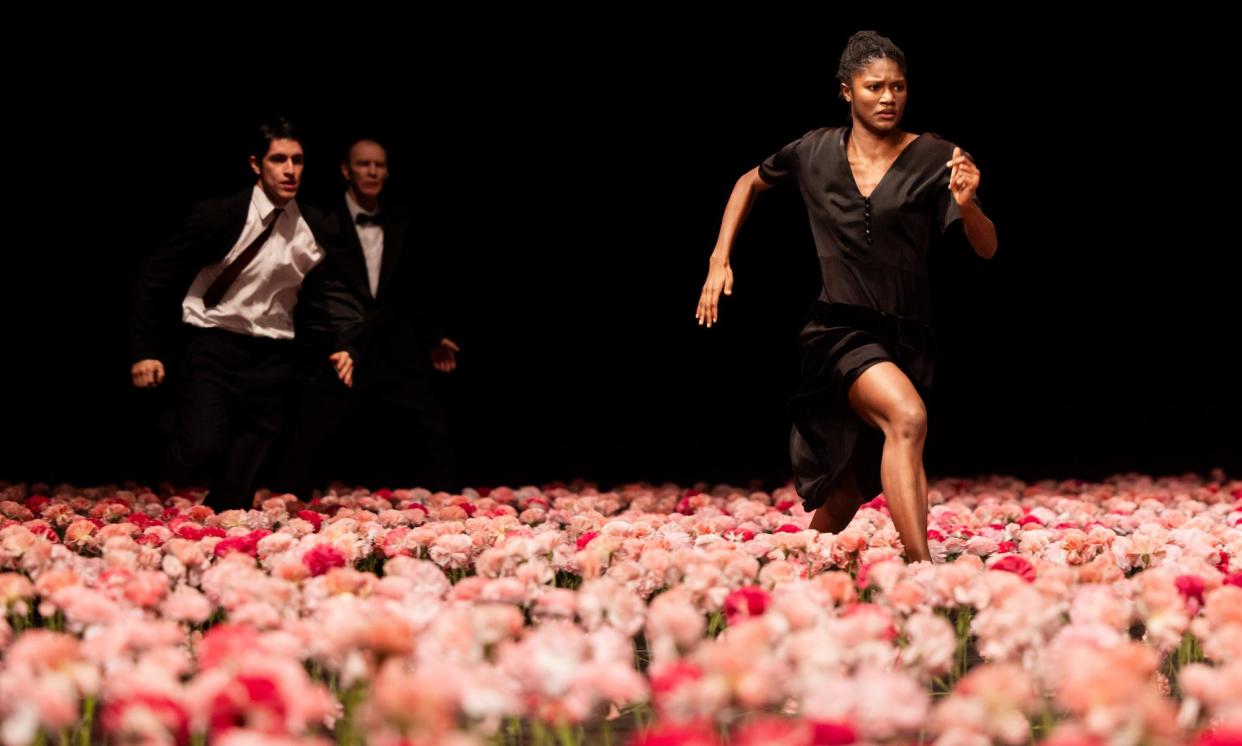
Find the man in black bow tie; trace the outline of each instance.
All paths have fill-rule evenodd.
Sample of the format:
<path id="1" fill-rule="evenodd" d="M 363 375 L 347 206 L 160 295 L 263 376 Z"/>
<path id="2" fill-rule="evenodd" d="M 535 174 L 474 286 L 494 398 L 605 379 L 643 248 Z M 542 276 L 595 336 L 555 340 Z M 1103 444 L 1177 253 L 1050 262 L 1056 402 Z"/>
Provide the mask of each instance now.
<path id="1" fill-rule="evenodd" d="M 435 281 L 419 248 L 411 239 L 409 214 L 380 196 L 389 177 L 387 150 L 374 139 L 358 139 L 349 146 L 340 169 L 348 188 L 334 211 L 335 233 L 327 248 L 344 274 L 349 288 L 365 313 L 361 331 L 353 337 L 355 387 L 350 389 L 316 365 L 303 375 L 298 412 L 274 483 L 280 488 L 303 496 L 325 476 L 324 468 L 341 462 L 325 451 L 344 426 L 376 442 L 370 453 L 389 451 L 394 456 L 389 469 L 380 468 L 373 458 L 363 478 L 370 486 L 425 487 L 435 490 L 455 490 L 454 459 L 446 423 L 432 386 L 433 370 L 446 374 L 455 370 L 458 345 L 444 333 L 433 313 L 430 289 Z M 371 426 L 359 427 L 359 417 Z"/>

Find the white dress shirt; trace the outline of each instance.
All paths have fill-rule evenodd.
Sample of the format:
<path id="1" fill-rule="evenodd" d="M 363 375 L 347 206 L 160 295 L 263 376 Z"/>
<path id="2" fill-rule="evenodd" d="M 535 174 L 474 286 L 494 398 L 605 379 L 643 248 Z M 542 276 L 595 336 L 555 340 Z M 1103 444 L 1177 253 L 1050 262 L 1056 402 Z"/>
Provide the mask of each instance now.
<path id="1" fill-rule="evenodd" d="M 275 206 L 260 186 L 255 185 L 245 225 L 236 243 L 221 262 L 206 266 L 197 274 L 182 302 L 183 322 L 206 328 L 216 327 L 251 336 L 290 339 L 294 337 L 293 312 L 303 279 L 325 256 L 295 202 L 291 200 L 279 215 L 273 216 Z M 207 309 L 203 302 L 203 295 L 219 275 L 266 227 L 274 217 L 277 222 L 271 235 L 246 268 L 241 271 L 217 305 Z"/>
<path id="2" fill-rule="evenodd" d="M 370 290 L 373 298 L 377 295 L 380 270 L 382 265 L 383 245 L 383 230 L 381 226 L 373 223 L 365 225 L 358 225 L 356 221 L 359 214 L 364 213 L 370 215 L 377 214 L 363 209 L 357 202 L 351 192 L 347 191 L 345 199 L 364 254 Z"/>

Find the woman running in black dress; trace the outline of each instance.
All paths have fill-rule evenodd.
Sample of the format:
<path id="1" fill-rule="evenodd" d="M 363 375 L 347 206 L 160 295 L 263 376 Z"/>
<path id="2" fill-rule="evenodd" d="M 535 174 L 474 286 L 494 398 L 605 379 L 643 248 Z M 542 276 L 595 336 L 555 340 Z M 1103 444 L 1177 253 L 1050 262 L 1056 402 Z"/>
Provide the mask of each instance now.
<path id="1" fill-rule="evenodd" d="M 800 338 L 803 359 L 801 383 L 788 404 L 793 423 L 790 445 L 796 488 L 817 530 L 836 533 L 848 526 L 858 508 L 883 490 L 909 562 L 931 560 L 927 544 L 927 485 L 921 457 L 928 425 L 923 396 L 931 389 L 935 344 L 930 319 L 927 261 L 931 240 L 958 219 L 974 252 L 988 259 L 997 251 L 996 229 L 976 198 L 981 172 L 967 153 L 934 133 L 912 134 L 898 128 L 907 100 L 904 54 L 888 39 L 869 30 L 852 35 L 839 64 L 840 97 L 850 105 L 851 125 L 814 129 L 784 147 L 739 179 L 729 199 L 696 312 L 699 325 L 717 323 L 720 294 L 732 295 L 733 274 L 728 260 L 736 233 L 758 193 L 787 180 L 798 185 L 808 212 L 820 262 L 824 289 L 809 311 Z"/>

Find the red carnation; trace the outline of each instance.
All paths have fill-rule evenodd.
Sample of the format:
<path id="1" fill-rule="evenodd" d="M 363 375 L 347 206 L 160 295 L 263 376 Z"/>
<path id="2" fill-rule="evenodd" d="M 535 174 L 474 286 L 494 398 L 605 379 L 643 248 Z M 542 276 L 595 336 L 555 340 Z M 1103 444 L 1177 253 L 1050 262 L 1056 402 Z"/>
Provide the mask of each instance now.
<path id="1" fill-rule="evenodd" d="M 703 672 L 696 664 L 683 660 L 676 660 L 666 665 L 660 666 L 659 671 L 650 676 L 651 691 L 654 695 L 658 705 L 662 695 L 675 691 L 686 682 L 700 680 L 703 676 Z"/>
<path id="2" fill-rule="evenodd" d="M 1220 727 L 1206 730 L 1200 733 L 1194 746 L 1242 746 L 1242 728 L 1234 727 Z"/>
<path id="3" fill-rule="evenodd" d="M 255 717 L 265 725 L 264 730 L 278 729 L 285 719 L 287 708 L 276 683 L 267 677 L 240 675 L 234 680 L 240 687 L 230 687 L 216 695 L 211 704 L 210 715 L 210 730 L 212 734 L 220 734 L 235 727 L 253 726 L 259 724 L 250 721 Z M 245 701 L 240 701 L 237 695 L 245 691 Z"/>
<path id="4" fill-rule="evenodd" d="M 990 565 L 988 569 L 1004 571 L 1013 573 L 1017 575 L 1027 582 L 1033 582 L 1037 576 L 1033 565 L 1026 559 L 1019 555 L 1011 554 L 1002 557 Z"/>
<path id="5" fill-rule="evenodd" d="M 175 534 L 179 537 L 187 540 L 196 541 L 204 537 L 203 527 L 190 523 L 186 523 L 177 526 L 174 530 Z"/>
<path id="6" fill-rule="evenodd" d="M 237 551 L 248 554 L 253 557 L 257 557 L 257 542 L 273 532 L 265 529 L 258 529 L 244 535 L 228 537 L 216 544 L 214 551 L 215 556 L 222 557 L 231 551 Z"/>
<path id="7" fill-rule="evenodd" d="M 1181 575 L 1175 578 L 1176 588 L 1190 607 L 1191 613 L 1195 613 L 1204 604 L 1204 593 L 1206 589 L 1204 580 L 1198 576 L 1192 575 Z"/>
<path id="8" fill-rule="evenodd" d="M 764 589 L 754 586 L 747 586 L 732 591 L 726 598 L 724 602 L 724 609 L 727 622 L 731 624 L 742 618 L 763 615 L 770 601 L 770 596 Z"/>
<path id="9" fill-rule="evenodd" d="M 49 525 L 40 521 L 26 526 L 29 531 L 33 534 L 43 536 L 53 543 L 59 543 L 59 537 L 53 528 Z"/>
<path id="10" fill-rule="evenodd" d="M 144 513 L 133 513 L 128 517 L 128 521 L 144 529 L 154 525 L 164 525 L 161 521 L 152 518 Z"/>
<path id="11" fill-rule="evenodd" d="M 811 721 L 813 732 L 811 746 L 843 746 L 854 743 L 858 740 L 855 728 L 850 723 L 834 721 Z"/>
<path id="12" fill-rule="evenodd" d="M 103 730 L 108 734 L 123 734 L 125 730 L 126 713 L 132 708 L 139 708 L 153 715 L 177 744 L 187 744 L 190 739 L 188 714 L 181 704 L 165 696 L 146 693 L 138 693 L 122 699 L 116 699 L 109 702 L 104 709 L 101 718 Z"/>
<path id="13" fill-rule="evenodd" d="M 872 500 L 862 505 L 861 508 L 868 508 L 880 511 L 884 511 L 888 510 L 888 506 L 886 498 L 882 493 Z"/>
<path id="14" fill-rule="evenodd" d="M 335 567 L 344 567 L 346 563 L 346 557 L 340 550 L 328 544 L 320 544 L 308 550 L 303 556 L 302 561 L 315 577 L 321 575 Z"/>
<path id="15" fill-rule="evenodd" d="M 318 512 L 310 510 L 302 510 L 297 512 L 296 516 L 312 524 L 314 532 L 318 532 L 321 527 L 323 519 L 323 515 Z"/>

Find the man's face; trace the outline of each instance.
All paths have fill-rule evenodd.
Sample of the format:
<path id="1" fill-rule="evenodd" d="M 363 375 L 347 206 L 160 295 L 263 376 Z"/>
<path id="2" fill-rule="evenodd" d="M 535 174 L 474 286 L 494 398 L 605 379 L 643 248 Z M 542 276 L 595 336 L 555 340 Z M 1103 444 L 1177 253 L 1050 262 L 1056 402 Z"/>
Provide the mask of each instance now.
<path id="1" fill-rule="evenodd" d="M 374 198 L 379 196 L 388 178 L 387 158 L 385 149 L 374 141 L 364 140 L 353 145 L 349 153 L 348 162 L 342 164 L 342 174 L 356 196 Z"/>
<path id="2" fill-rule="evenodd" d="M 295 198 L 299 187 L 304 165 L 304 156 L 302 147 L 298 140 L 283 138 L 272 140 L 267 153 L 260 162 L 251 155 L 251 167 L 260 178 L 262 188 L 272 200 L 278 204 L 283 204 Z"/>

